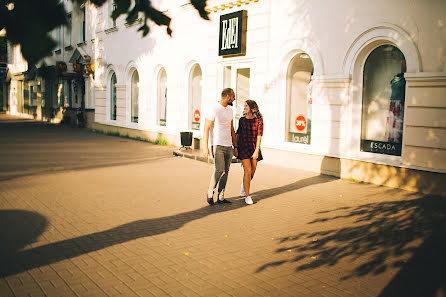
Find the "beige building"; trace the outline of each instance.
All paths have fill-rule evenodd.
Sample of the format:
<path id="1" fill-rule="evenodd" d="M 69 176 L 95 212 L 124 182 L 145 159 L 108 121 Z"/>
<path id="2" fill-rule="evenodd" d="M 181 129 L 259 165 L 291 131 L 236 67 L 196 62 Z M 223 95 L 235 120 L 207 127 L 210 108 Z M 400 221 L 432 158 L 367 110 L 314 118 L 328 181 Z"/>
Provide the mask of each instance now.
<path id="1" fill-rule="evenodd" d="M 172 17 L 173 37 L 168 37 L 164 27 L 152 26 L 150 35 L 143 39 L 138 29 L 142 21 L 127 25 L 122 17 L 114 22 L 109 16 L 114 7 L 111 0 L 98 9 L 86 2 L 87 31 L 92 33 L 81 48 L 91 58 L 83 60 L 82 64 L 95 63 L 94 77 L 88 75 L 90 92 L 86 92 L 90 108 L 94 108 L 94 128 L 152 140 L 161 138 L 175 145 L 180 146 L 180 131 L 193 132 L 195 150 L 200 148 L 206 111 L 219 97 L 220 91 L 225 87 L 234 87 L 237 97 L 234 115 L 235 126 L 240 117 L 244 101 L 248 98 L 257 100 L 264 118 L 265 128 L 262 146 L 264 161 L 351 179 L 407 189 L 446 194 L 444 183 L 446 168 L 446 58 L 446 2 L 441 0 L 353 2 L 349 1 L 243 0 L 208 0 L 211 21 L 202 20 L 186 0 L 159 0 L 152 3 Z M 68 68 L 75 57 L 72 53 L 67 62 Z"/>

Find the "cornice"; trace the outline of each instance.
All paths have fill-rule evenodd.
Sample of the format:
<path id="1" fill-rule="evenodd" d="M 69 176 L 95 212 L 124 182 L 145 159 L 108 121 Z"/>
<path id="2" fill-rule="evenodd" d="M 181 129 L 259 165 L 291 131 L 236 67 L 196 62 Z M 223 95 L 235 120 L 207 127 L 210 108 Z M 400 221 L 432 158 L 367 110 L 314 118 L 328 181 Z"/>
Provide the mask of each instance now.
<path id="1" fill-rule="evenodd" d="M 210 7 L 206 7 L 206 11 L 210 13 L 215 13 L 219 11 L 223 11 L 226 9 L 230 9 L 236 7 L 240 7 L 244 5 L 248 5 L 252 2 L 258 2 L 261 0 L 238 0 L 234 1 L 219 1 L 224 3 L 216 5 L 211 5 Z"/>

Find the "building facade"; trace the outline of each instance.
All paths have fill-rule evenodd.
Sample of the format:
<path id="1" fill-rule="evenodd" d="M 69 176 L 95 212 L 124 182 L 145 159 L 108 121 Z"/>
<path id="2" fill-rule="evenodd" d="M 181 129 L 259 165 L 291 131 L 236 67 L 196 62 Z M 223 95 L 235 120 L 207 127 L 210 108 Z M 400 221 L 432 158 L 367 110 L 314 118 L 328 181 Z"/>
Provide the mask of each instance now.
<path id="1" fill-rule="evenodd" d="M 219 98 L 223 87 L 233 87 L 237 98 L 234 108 L 234 122 L 236 127 L 246 99 L 256 100 L 264 117 L 265 128 L 262 143 L 264 161 L 351 179 L 419 191 L 446 194 L 442 181 L 446 172 L 446 34 L 446 2 L 440 0 L 422 1 L 384 1 L 356 4 L 350 1 L 242 0 L 210 0 L 206 2 L 212 21 L 204 21 L 188 2 L 183 0 L 166 0 L 152 1 L 156 7 L 172 17 L 173 36 L 169 38 L 164 27 L 152 26 L 150 34 L 143 39 L 139 30 L 141 19 L 130 25 L 122 17 L 114 21 L 109 17 L 114 5 L 111 0 L 99 8 L 85 3 L 91 22 L 86 26 L 91 34 L 80 47 L 79 54 L 68 54 L 67 65 L 85 52 L 91 60 L 83 59 L 82 64 L 94 63 L 94 76 L 88 76 L 87 106 L 94 109 L 94 129 L 153 140 L 161 138 L 180 146 L 180 131 L 193 131 L 195 149 L 200 149 L 206 112 Z"/>
<path id="2" fill-rule="evenodd" d="M 21 54 L 20 45 L 13 46 L 9 44 L 8 59 L 7 89 L 9 89 L 7 110 L 10 114 L 54 122 L 64 122 L 70 124 L 77 124 L 76 115 L 80 109 L 87 118 L 89 113 L 93 122 L 94 100 L 94 64 L 91 44 L 94 34 L 93 27 L 86 27 L 87 22 L 92 22 L 95 9 L 89 9 L 89 3 L 78 4 L 69 0 L 64 0 L 67 15 L 68 25 L 57 28 L 51 33 L 57 45 L 52 53 L 34 66 L 30 67 Z"/>

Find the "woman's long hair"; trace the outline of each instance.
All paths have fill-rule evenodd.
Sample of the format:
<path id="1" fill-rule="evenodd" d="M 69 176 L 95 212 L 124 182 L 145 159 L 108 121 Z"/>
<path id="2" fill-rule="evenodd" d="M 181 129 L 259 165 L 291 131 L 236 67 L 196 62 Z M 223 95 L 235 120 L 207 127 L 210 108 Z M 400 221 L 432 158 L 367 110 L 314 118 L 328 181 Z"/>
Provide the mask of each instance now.
<path id="1" fill-rule="evenodd" d="M 254 118 L 262 118 L 262 114 L 260 113 L 259 108 L 257 104 L 254 100 L 246 100 L 245 102 L 249 107 Z"/>

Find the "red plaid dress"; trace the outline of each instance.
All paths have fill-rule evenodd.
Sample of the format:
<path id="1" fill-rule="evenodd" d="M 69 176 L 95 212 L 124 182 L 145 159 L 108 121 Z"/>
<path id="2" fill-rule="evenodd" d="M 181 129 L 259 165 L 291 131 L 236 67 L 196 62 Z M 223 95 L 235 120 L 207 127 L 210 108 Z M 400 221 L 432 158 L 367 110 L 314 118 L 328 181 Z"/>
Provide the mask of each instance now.
<path id="1" fill-rule="evenodd" d="M 258 135 L 263 136 L 263 118 L 258 118 L 248 119 L 245 117 L 241 117 L 239 120 L 239 125 L 237 130 L 238 142 L 238 156 L 237 158 L 241 160 L 246 159 L 251 159 L 256 147 L 257 137 Z M 259 161 L 263 159 L 261 152 L 259 150 L 259 155 L 257 159 Z"/>

